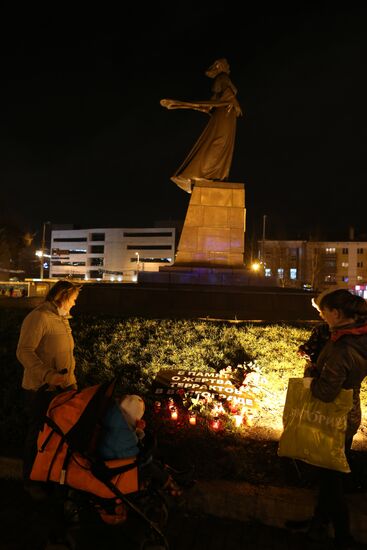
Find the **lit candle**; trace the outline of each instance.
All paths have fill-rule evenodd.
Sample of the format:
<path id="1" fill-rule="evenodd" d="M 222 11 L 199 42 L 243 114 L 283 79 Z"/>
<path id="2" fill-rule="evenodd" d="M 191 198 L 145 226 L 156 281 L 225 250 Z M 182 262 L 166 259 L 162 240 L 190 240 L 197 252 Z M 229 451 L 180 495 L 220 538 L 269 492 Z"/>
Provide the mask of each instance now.
<path id="1" fill-rule="evenodd" d="M 214 418 L 212 422 L 212 429 L 214 430 L 218 430 L 220 426 L 220 422 L 219 418 Z"/>
<path id="2" fill-rule="evenodd" d="M 254 417 L 253 412 L 248 411 L 246 417 L 246 422 L 249 427 L 252 427 L 254 423 Z"/>
<path id="3" fill-rule="evenodd" d="M 240 427 L 242 425 L 243 421 L 243 416 L 239 414 L 235 414 L 237 415 L 233 415 L 233 416 L 235 423 L 236 427 Z"/>
<path id="4" fill-rule="evenodd" d="M 194 413 L 190 413 L 189 419 L 189 423 L 192 425 L 196 425 L 196 414 Z"/>
<path id="5" fill-rule="evenodd" d="M 171 419 L 176 421 L 178 418 L 178 413 L 176 408 L 175 407 L 171 407 Z"/>
<path id="6" fill-rule="evenodd" d="M 237 414 L 238 412 L 238 402 L 236 397 L 234 397 L 232 402 L 230 404 L 230 412 L 233 414 Z"/>

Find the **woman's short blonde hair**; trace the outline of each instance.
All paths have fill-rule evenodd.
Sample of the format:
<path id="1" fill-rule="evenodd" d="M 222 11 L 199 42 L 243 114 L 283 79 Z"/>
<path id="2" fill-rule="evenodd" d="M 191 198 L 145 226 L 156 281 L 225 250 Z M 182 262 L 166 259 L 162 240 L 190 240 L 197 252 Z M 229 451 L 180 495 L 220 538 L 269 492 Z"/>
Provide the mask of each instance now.
<path id="1" fill-rule="evenodd" d="M 51 288 L 46 296 L 45 300 L 51 302 L 55 302 L 59 306 L 68 299 L 76 292 L 78 295 L 83 285 L 75 283 L 71 281 L 63 280 L 59 280 Z"/>

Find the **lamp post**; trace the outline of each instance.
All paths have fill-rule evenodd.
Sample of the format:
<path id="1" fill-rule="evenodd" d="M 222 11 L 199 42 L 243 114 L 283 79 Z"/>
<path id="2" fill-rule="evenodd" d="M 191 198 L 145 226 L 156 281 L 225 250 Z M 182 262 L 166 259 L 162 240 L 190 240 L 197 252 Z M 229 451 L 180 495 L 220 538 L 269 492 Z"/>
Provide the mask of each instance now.
<path id="1" fill-rule="evenodd" d="M 36 253 L 40 258 L 40 279 L 44 279 L 44 266 L 45 246 L 45 239 L 46 225 L 52 224 L 50 223 L 52 222 L 48 221 L 43 223 L 42 240 L 41 245 L 41 249 L 38 254 Z"/>
<path id="2" fill-rule="evenodd" d="M 261 264 L 258 262 L 256 261 L 251 264 L 251 268 L 254 272 L 258 272 L 260 270 Z"/>
<path id="3" fill-rule="evenodd" d="M 263 216 L 262 239 L 262 247 L 261 260 L 265 266 L 264 257 L 265 242 L 266 230 L 266 220 L 267 216 L 265 213 Z"/>

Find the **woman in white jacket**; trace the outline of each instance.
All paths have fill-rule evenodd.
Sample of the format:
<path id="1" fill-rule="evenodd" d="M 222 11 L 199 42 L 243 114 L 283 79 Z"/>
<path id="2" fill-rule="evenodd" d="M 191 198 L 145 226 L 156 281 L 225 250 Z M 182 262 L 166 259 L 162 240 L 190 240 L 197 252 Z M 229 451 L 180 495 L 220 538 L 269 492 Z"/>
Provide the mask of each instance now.
<path id="1" fill-rule="evenodd" d="M 24 370 L 22 383 L 28 427 L 25 443 L 23 476 L 27 481 L 32 466 L 36 450 L 36 442 L 42 416 L 55 391 L 76 388 L 77 384 L 75 376 L 74 342 L 69 322 L 71 308 L 74 306 L 80 290 L 81 286 L 70 281 L 60 280 L 51 288 L 44 301 L 27 315 L 22 323 L 16 355 Z"/>

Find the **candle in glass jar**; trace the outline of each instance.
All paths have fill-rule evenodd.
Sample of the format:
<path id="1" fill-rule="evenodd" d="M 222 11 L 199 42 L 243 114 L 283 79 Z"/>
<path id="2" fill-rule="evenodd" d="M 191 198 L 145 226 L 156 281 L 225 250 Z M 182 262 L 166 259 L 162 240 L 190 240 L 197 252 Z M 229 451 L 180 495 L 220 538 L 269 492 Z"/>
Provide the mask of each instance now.
<path id="1" fill-rule="evenodd" d="M 218 430 L 220 426 L 220 422 L 219 418 L 214 418 L 212 422 L 212 429 L 214 430 Z"/>
<path id="2" fill-rule="evenodd" d="M 243 421 L 243 416 L 239 414 L 235 414 L 237 415 L 233 415 L 233 416 L 235 423 L 236 427 L 240 427 L 242 425 Z"/>

